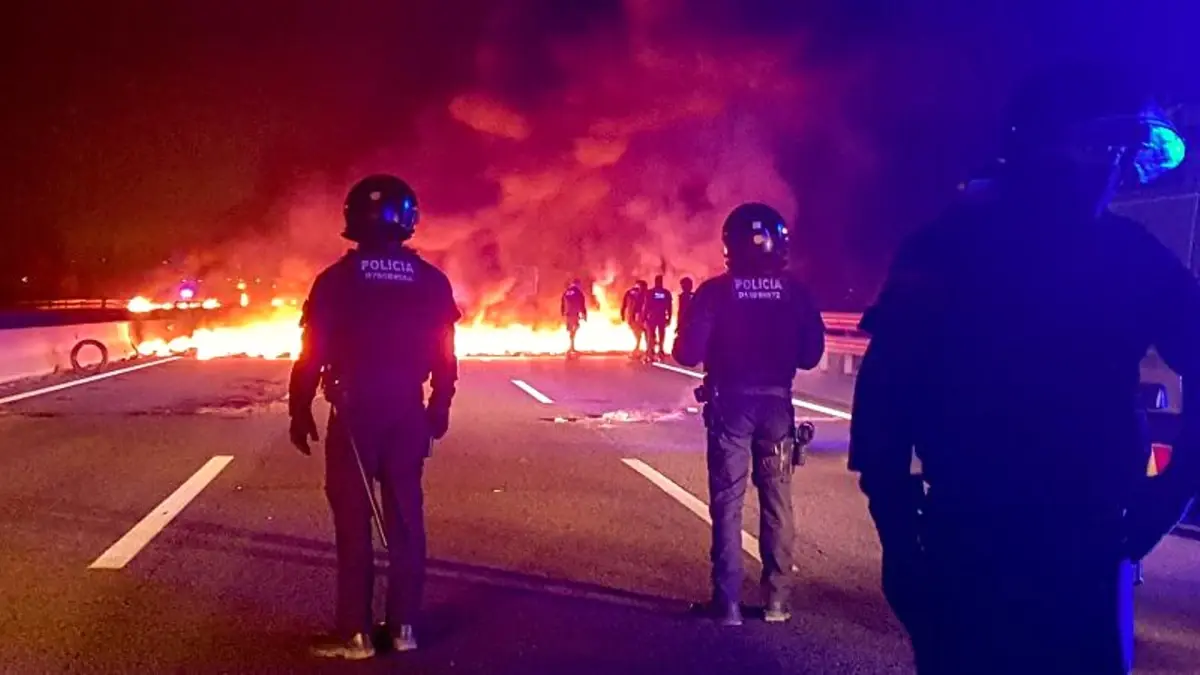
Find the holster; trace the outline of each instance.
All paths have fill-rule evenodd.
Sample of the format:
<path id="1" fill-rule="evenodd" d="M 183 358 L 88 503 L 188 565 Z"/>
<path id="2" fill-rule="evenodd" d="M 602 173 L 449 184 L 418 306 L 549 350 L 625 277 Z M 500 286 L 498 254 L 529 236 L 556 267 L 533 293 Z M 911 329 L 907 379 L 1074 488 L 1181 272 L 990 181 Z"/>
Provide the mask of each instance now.
<path id="1" fill-rule="evenodd" d="M 792 429 L 792 437 L 791 462 L 793 466 L 802 466 L 806 464 L 809 446 L 815 436 L 815 426 L 810 422 L 803 422 L 798 424 L 794 423 Z"/>
<path id="2" fill-rule="evenodd" d="M 794 472 L 797 465 L 795 461 L 796 444 L 793 435 L 789 434 L 772 446 L 772 454 L 757 460 L 762 462 L 769 475 L 776 475 L 788 480 Z"/>
<path id="3" fill-rule="evenodd" d="M 323 397 L 335 408 L 343 408 L 347 402 L 347 396 L 344 387 L 328 365 L 323 370 L 322 374 L 321 387 Z"/>
<path id="4" fill-rule="evenodd" d="M 714 389 L 706 378 L 702 383 L 693 390 L 693 394 L 696 401 L 702 405 L 702 419 L 705 426 L 709 433 L 713 433 L 717 431 L 718 419 L 715 408 L 716 398 L 716 393 Z"/>

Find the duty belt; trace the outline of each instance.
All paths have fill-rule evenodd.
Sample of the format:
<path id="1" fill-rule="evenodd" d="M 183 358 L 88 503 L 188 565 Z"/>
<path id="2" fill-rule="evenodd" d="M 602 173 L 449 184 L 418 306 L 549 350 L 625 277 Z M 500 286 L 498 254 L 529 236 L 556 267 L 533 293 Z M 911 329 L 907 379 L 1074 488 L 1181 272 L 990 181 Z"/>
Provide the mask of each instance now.
<path id="1" fill-rule="evenodd" d="M 719 396 L 723 395 L 766 396 L 786 398 L 790 399 L 792 395 L 791 389 L 787 387 L 769 386 L 718 385 L 712 387 L 713 393 Z"/>
<path id="2" fill-rule="evenodd" d="M 734 385 L 714 386 L 706 381 L 693 391 L 696 401 L 700 403 L 708 403 L 722 396 L 764 396 L 782 398 L 790 400 L 792 393 L 789 387 L 771 386 L 758 386 Z"/>

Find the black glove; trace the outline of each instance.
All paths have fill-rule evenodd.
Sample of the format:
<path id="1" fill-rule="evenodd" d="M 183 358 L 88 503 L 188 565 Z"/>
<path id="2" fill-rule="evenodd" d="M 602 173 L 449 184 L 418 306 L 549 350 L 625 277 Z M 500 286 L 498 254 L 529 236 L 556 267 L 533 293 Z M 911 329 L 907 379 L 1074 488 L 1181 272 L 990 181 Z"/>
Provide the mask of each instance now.
<path id="1" fill-rule="evenodd" d="M 309 440 L 315 442 L 320 440 L 316 422 L 310 409 L 294 412 L 291 417 L 289 432 L 290 441 L 303 455 L 311 455 L 311 450 L 308 444 Z"/>
<path id="2" fill-rule="evenodd" d="M 430 437 L 435 440 L 441 439 L 447 433 L 449 425 L 450 406 L 448 402 L 443 402 L 431 400 L 426 409 L 426 416 Z"/>

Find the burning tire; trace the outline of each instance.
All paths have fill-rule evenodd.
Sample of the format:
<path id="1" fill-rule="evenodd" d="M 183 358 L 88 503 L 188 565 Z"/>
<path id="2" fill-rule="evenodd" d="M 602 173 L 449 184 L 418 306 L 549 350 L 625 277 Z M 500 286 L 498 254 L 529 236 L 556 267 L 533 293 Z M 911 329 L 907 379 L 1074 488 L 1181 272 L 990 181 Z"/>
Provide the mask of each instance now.
<path id="1" fill-rule="evenodd" d="M 102 368 L 108 364 L 109 358 L 109 354 L 106 346 L 98 340 L 92 339 L 84 339 L 75 344 L 70 354 L 70 360 L 73 370 L 77 371 L 82 371 Z M 99 350 L 100 356 L 100 360 L 98 364 L 88 367 L 81 365 L 79 358 L 81 351 L 87 347 L 94 347 Z"/>

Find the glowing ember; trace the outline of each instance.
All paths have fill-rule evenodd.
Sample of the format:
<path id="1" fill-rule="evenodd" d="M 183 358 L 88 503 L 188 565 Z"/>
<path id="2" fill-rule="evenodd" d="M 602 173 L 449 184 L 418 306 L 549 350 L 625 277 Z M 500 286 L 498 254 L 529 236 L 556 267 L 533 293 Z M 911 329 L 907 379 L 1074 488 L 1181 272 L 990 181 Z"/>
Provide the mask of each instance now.
<path id="1" fill-rule="evenodd" d="M 565 354 L 569 342 L 566 328 L 537 328 L 519 325 L 493 326 L 477 321 L 468 325 L 460 325 L 457 332 L 456 351 L 459 356 L 477 356 L 523 354 L 540 355 Z M 616 314 L 603 316 L 598 313 L 592 313 L 589 321 L 582 324 L 576 336 L 576 348 L 583 352 L 601 352 L 630 351 L 634 346 L 633 336 L 628 327 L 620 323 Z"/>
<path id="2" fill-rule="evenodd" d="M 301 346 L 300 310 L 292 300 L 277 300 L 269 318 L 248 320 L 244 324 L 197 329 L 190 335 L 173 338 L 148 340 L 137 347 L 140 354 L 163 356 L 191 353 L 201 360 L 224 357 L 243 356 L 273 359 L 295 359 Z M 497 325 L 476 318 L 460 323 L 457 330 L 456 351 L 459 356 L 552 355 L 566 354 L 569 342 L 566 329 L 562 325 L 538 327 L 517 324 Z M 628 352 L 634 347 L 634 338 L 628 327 L 621 322 L 615 305 L 608 299 L 605 286 L 598 284 L 592 289 L 600 307 L 590 311 L 589 320 L 581 325 L 576 337 L 577 349 L 583 352 Z M 163 308 L 141 297 L 130 303 L 131 312 Z"/>
<path id="3" fill-rule="evenodd" d="M 211 310 L 219 308 L 221 304 L 218 300 L 211 298 L 200 301 L 187 301 L 156 303 L 141 295 L 130 300 L 126 307 L 131 313 L 146 313 L 160 310 L 183 309 L 200 309 Z"/>
<path id="4" fill-rule="evenodd" d="M 299 310 L 289 316 L 282 313 L 269 320 L 255 321 L 238 326 L 197 329 L 192 335 L 178 337 L 168 341 L 160 339 L 146 341 L 137 347 L 140 354 L 165 356 L 193 351 L 199 360 L 233 356 L 246 356 L 273 359 L 297 357 L 301 341 L 301 331 L 298 326 Z M 456 351 L 459 356 L 544 355 L 565 354 L 568 344 L 566 328 L 541 328 L 519 325 L 498 326 L 477 321 L 457 328 Z M 595 315 L 579 329 L 576 340 L 577 349 L 584 352 L 630 351 L 634 345 L 632 333 L 616 317 Z"/>
<path id="5" fill-rule="evenodd" d="M 301 334 L 298 324 L 299 310 L 280 312 L 268 319 L 252 321 L 240 326 L 205 328 L 198 329 L 188 336 L 182 336 L 167 340 L 157 339 L 144 342 L 138 346 L 138 352 L 143 355 L 165 356 L 193 352 L 197 359 L 202 360 L 233 356 L 245 356 L 271 359 L 292 358 L 299 353 Z"/>
<path id="6" fill-rule="evenodd" d="M 142 296 L 139 296 L 132 299 L 127 305 L 128 311 L 135 313 L 144 313 L 162 309 L 169 309 L 173 307 L 173 303 L 156 303 Z"/>

